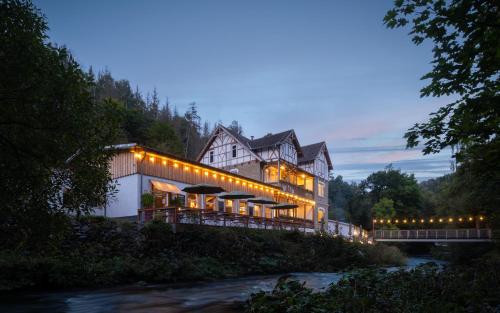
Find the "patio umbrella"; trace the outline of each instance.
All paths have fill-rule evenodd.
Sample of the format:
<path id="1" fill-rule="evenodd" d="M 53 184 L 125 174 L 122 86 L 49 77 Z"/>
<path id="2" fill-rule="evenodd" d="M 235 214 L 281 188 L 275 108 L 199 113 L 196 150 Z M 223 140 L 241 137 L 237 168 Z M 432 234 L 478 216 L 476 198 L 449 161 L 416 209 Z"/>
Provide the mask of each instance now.
<path id="1" fill-rule="evenodd" d="M 183 188 L 182 191 L 189 193 L 196 194 L 215 194 L 220 193 L 225 191 L 224 189 L 218 186 L 207 184 L 196 184 L 198 185 L 194 185 Z"/>
<path id="2" fill-rule="evenodd" d="M 282 210 L 286 210 L 298 208 L 298 205 L 294 204 L 283 203 L 275 205 L 269 208 L 273 209 Z"/>
<path id="3" fill-rule="evenodd" d="M 218 195 L 219 198 L 224 199 L 248 199 L 253 198 L 256 196 L 254 195 L 249 193 L 237 191 L 233 191 L 231 192 L 225 192 Z"/>
<path id="4" fill-rule="evenodd" d="M 248 200 L 248 202 L 250 202 L 260 204 L 270 204 L 274 205 L 279 203 L 271 199 L 263 197 L 256 197 L 258 198 L 253 198 Z"/>

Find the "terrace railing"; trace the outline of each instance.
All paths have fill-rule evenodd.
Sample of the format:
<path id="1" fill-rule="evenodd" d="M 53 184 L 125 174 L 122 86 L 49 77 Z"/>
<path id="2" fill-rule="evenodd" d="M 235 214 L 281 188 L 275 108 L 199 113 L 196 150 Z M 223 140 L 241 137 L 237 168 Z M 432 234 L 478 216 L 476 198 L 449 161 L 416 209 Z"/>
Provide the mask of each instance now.
<path id="1" fill-rule="evenodd" d="M 483 229 L 426 229 L 404 230 L 375 230 L 374 235 L 374 240 L 379 241 L 391 241 L 412 242 L 410 241 L 419 242 L 464 242 L 491 241 L 492 237 L 491 229 L 481 228 Z"/>
<path id="2" fill-rule="evenodd" d="M 141 223 L 154 219 L 159 219 L 171 224 L 195 224 L 215 226 L 240 227 L 268 229 L 298 230 L 306 232 L 314 232 L 314 225 L 312 221 L 292 218 L 282 216 L 274 218 L 270 218 L 254 216 L 223 212 L 211 210 L 204 210 L 181 207 L 172 207 L 168 208 L 140 209 L 138 217 Z"/>

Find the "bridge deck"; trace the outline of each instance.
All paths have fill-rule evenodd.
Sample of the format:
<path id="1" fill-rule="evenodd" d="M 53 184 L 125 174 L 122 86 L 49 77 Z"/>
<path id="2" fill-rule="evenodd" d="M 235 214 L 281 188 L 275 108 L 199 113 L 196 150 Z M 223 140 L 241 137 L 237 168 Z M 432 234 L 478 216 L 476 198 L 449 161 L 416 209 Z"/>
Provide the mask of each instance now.
<path id="1" fill-rule="evenodd" d="M 377 241 L 386 242 L 484 242 L 492 240 L 492 236 L 491 229 L 420 229 L 418 230 L 375 230 L 373 239 Z"/>

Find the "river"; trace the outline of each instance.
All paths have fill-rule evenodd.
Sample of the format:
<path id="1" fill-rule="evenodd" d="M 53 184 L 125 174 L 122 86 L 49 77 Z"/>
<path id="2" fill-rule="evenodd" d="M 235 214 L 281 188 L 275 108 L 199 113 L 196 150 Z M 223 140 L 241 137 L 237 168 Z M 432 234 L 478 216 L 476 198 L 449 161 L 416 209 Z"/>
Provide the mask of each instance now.
<path id="1" fill-rule="evenodd" d="M 228 313 L 240 311 L 234 302 L 246 301 L 251 294 L 260 290 L 268 291 L 272 289 L 280 275 L 267 275 L 265 276 L 254 276 L 210 282 L 137 286 L 124 286 L 94 290 L 82 290 L 66 292 L 37 292 L 13 294 L 0 298 L 0 312 L 16 312 L 23 313 L 31 312 L 54 313 L 63 312 L 68 313 L 107 312 L 131 312 L 135 313 L 156 312 L 168 313 L 199 312 L 207 313 L 218 312 Z M 292 278 L 306 282 L 307 286 L 319 290 L 340 279 L 343 274 L 335 273 L 291 273 Z M 420 264 L 432 261 L 439 263 L 439 261 L 425 258 L 409 258 L 406 268 L 412 268 Z"/>

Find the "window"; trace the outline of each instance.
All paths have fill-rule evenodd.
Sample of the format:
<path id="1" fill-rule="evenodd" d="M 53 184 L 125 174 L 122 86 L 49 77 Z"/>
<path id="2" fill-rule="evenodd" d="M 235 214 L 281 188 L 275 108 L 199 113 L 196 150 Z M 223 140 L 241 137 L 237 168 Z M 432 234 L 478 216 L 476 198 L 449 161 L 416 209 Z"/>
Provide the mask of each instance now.
<path id="1" fill-rule="evenodd" d="M 276 167 L 269 167 L 265 169 L 265 181 L 268 182 L 277 182 L 278 180 L 278 171 Z"/>
<path id="2" fill-rule="evenodd" d="M 214 162 L 214 152 L 212 149 L 209 153 L 209 162 L 212 163 Z"/>
<path id="3" fill-rule="evenodd" d="M 322 182 L 318 182 L 318 194 L 319 196 L 324 197 L 325 195 L 325 184 Z"/>
<path id="4" fill-rule="evenodd" d="M 232 147 L 232 157 L 235 158 L 237 157 L 237 147 L 238 146 L 234 145 Z"/>

